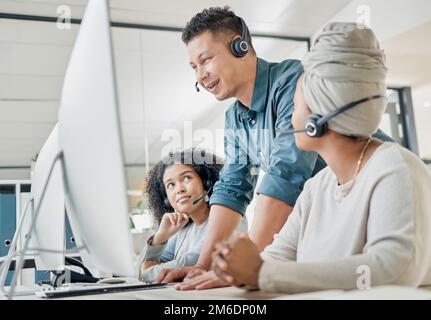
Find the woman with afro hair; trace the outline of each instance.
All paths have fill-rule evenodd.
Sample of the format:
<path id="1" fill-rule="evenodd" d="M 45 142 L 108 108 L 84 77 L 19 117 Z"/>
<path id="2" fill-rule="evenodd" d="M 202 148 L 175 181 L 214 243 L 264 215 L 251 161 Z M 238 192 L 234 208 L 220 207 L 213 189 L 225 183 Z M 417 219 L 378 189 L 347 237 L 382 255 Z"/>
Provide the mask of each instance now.
<path id="1" fill-rule="evenodd" d="M 209 197 L 211 196 L 212 188 L 219 178 L 219 172 L 223 166 L 221 160 L 212 153 L 197 149 L 187 149 L 189 150 L 174 152 L 159 162 L 148 172 L 146 190 L 148 196 L 149 206 L 159 224 L 157 232 L 149 238 L 139 260 L 141 281 L 154 282 L 162 269 L 172 269 L 182 266 L 192 266 L 196 264 L 203 244 L 209 213 Z M 246 231 L 247 226 L 246 221 L 240 225 L 239 230 Z"/>

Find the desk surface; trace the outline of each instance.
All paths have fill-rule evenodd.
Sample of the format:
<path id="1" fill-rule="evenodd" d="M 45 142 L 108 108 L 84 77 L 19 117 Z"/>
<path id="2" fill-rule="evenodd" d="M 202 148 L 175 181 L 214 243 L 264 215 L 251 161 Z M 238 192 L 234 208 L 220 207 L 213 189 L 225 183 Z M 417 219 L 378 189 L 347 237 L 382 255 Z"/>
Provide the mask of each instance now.
<path id="1" fill-rule="evenodd" d="M 176 290 L 173 285 L 166 288 L 105 294 L 91 295 L 77 297 L 61 298 L 68 300 L 250 300 L 274 300 L 321 299 L 325 300 L 329 299 L 333 300 L 360 299 L 385 299 L 406 300 L 411 299 L 420 300 L 424 299 L 431 300 L 431 286 L 419 288 L 420 289 L 396 286 L 385 286 L 377 287 L 367 290 L 363 290 L 343 291 L 339 290 L 321 291 L 307 293 L 297 294 L 266 293 L 261 291 L 248 291 L 235 287 L 231 287 L 203 290 L 181 291 Z M 19 296 L 13 299 L 20 300 L 41 300 L 34 295 L 28 295 L 26 296 Z"/>
<path id="2" fill-rule="evenodd" d="M 232 287 L 205 290 L 179 291 L 172 287 L 167 288 L 135 293 L 135 299 L 150 300 L 158 300 L 173 299 L 180 300 L 184 299 L 193 300 L 246 300 L 250 299 L 257 300 L 296 300 L 300 299 L 311 300 L 339 300 L 372 299 L 384 299 L 407 300 L 409 299 L 420 300 L 424 299 L 431 300 L 431 287 L 422 288 L 418 289 L 398 286 L 383 286 L 365 290 L 355 290 L 351 291 L 333 290 L 319 291 L 307 293 L 296 294 L 268 293 L 260 291 L 247 291 L 243 289 Z"/>

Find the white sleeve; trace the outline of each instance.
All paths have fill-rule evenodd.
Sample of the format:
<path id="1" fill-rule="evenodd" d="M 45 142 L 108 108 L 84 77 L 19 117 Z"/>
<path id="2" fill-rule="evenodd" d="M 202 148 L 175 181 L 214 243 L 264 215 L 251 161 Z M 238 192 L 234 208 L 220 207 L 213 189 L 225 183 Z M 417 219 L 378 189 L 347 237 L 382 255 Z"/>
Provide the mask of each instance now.
<path id="1" fill-rule="evenodd" d="M 264 262 L 259 274 L 259 282 L 260 288 L 266 291 L 272 291 L 292 293 L 318 290 L 341 289 L 356 289 L 361 285 L 368 283 L 372 286 L 394 284 L 417 286 L 419 281 L 416 266 L 418 257 L 414 256 L 415 236 L 414 206 L 412 191 L 412 183 L 407 169 L 398 167 L 392 170 L 376 183 L 374 191 L 370 200 L 369 214 L 367 226 L 367 241 L 361 254 L 341 258 L 328 261 L 299 263 L 288 261 L 283 261 L 293 256 L 295 238 L 296 234 L 287 225 L 283 232 L 283 236 L 268 251 L 286 258 L 276 260 L 272 259 Z M 297 222 L 295 218 L 290 222 L 292 229 Z M 290 250 L 290 253 L 280 253 L 281 249 Z M 369 275 L 369 282 L 365 277 Z"/>

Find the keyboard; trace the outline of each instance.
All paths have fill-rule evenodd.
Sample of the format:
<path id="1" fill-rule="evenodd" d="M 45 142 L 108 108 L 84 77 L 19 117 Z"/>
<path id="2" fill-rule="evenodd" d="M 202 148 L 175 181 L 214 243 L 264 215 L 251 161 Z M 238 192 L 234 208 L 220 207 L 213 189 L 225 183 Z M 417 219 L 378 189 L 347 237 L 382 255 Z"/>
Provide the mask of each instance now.
<path id="1" fill-rule="evenodd" d="M 129 284 L 95 284 L 88 284 L 78 285 L 74 284 L 70 285 L 65 285 L 61 287 L 54 287 L 44 288 L 35 292 L 36 296 L 43 298 L 58 298 L 78 296 L 87 295 L 100 294 L 115 293 L 131 291 L 135 291 L 151 289 L 156 288 L 163 288 L 168 285 L 160 283 L 152 284 L 145 283 Z"/>

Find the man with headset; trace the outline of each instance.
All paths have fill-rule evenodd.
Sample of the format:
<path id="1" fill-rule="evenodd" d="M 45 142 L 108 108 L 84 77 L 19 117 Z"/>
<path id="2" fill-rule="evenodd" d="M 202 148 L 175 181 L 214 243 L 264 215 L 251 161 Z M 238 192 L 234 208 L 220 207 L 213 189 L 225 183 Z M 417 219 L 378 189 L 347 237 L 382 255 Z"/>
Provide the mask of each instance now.
<path id="1" fill-rule="evenodd" d="M 298 79 L 303 72 L 300 61 L 291 59 L 276 63 L 270 63 L 258 57 L 252 45 L 251 36 L 243 19 L 235 15 L 228 7 L 206 9 L 194 16 L 188 23 L 182 34 L 182 40 L 186 44 L 191 66 L 196 74 L 196 90 L 199 91 L 198 84 L 212 94 L 220 101 L 230 98 L 237 98 L 226 112 L 225 121 L 225 164 L 221 172 L 219 181 L 215 184 L 210 201 L 211 207 L 207 232 L 199 260 L 195 267 L 185 267 L 173 270 L 163 270 L 156 281 L 167 282 L 185 280 L 178 288 L 182 290 L 193 289 L 202 289 L 226 285 L 211 272 L 206 272 L 211 266 L 211 256 L 215 243 L 230 237 L 252 198 L 257 179 L 258 167 L 265 173 L 257 191 L 258 195 L 253 222 L 250 231 L 250 237 L 260 251 L 272 242 L 274 234 L 278 233 L 286 221 L 306 181 L 326 165 L 316 153 L 302 151 L 297 148 L 292 130 L 291 117 L 293 109 L 293 97 Z M 380 132 L 380 137 L 386 138 Z"/>

